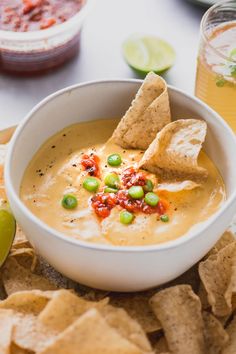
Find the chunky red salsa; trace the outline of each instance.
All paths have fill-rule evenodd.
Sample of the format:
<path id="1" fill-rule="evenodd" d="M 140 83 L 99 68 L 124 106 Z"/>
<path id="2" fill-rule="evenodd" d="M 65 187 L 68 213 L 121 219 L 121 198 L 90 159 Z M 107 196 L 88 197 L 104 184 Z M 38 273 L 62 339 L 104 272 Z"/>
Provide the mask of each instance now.
<path id="1" fill-rule="evenodd" d="M 99 163 L 100 160 L 98 156 L 93 154 L 88 155 L 86 154 L 82 155 L 81 164 L 86 172 L 91 176 L 98 177 L 100 176 Z"/>
<path id="2" fill-rule="evenodd" d="M 0 29 L 3 30 L 19 32 L 33 31 L 46 29 L 55 25 L 63 23 L 76 14 L 81 8 L 85 0 L 14 0 L 0 0 Z"/>
<path id="3" fill-rule="evenodd" d="M 147 175 L 143 172 L 131 167 L 124 170 L 121 175 L 121 179 L 122 183 L 116 193 L 112 193 L 100 192 L 94 195 L 91 199 L 91 204 L 95 212 L 99 217 L 104 218 L 110 215 L 111 210 L 116 206 L 119 206 L 124 209 L 132 213 L 141 212 L 147 214 L 155 214 L 161 215 L 165 214 L 168 208 L 168 202 L 163 199 L 159 200 L 158 204 L 155 206 L 148 205 L 143 198 L 139 199 L 135 199 L 129 196 L 128 189 L 133 186 L 138 186 L 145 187 L 148 180 Z M 83 155 L 81 162 L 85 169 L 92 176 L 99 177 L 99 158 L 95 155 Z"/>
<path id="4" fill-rule="evenodd" d="M 128 194 L 128 190 L 120 190 L 117 194 L 111 193 L 98 193 L 93 196 L 91 200 L 91 204 L 96 214 L 100 217 L 105 218 L 109 216 L 112 209 L 116 206 L 120 206 L 128 211 L 133 213 L 137 212 L 141 212 L 145 214 L 157 214 L 161 216 L 165 214 L 168 208 L 168 202 L 164 200 L 160 200 L 157 205 L 158 206 L 153 207 L 145 203 L 144 199 L 138 200 L 140 199 L 132 199 Z"/>

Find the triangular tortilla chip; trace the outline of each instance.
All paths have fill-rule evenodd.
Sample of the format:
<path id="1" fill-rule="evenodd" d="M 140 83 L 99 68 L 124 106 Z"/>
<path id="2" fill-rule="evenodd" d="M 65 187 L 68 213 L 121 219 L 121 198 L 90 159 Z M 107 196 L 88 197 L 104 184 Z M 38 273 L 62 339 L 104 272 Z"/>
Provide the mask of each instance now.
<path id="1" fill-rule="evenodd" d="M 90 309 L 75 322 L 57 337 L 54 343 L 51 344 L 43 350 L 38 353 L 39 354 L 91 354 L 142 354 L 143 352 L 137 347 L 119 334 L 116 330 L 109 326 L 105 319 L 99 313 L 96 309 Z"/>
<path id="2" fill-rule="evenodd" d="M 9 257 L 4 265 L 2 272 L 2 278 L 5 290 L 8 295 L 13 294 L 14 292 L 26 290 L 32 290 L 36 289 L 43 290 L 55 290 L 57 287 L 44 277 L 38 275 L 33 273 L 28 269 L 25 268 L 18 264 L 18 262 L 13 258 Z"/>
<path id="3" fill-rule="evenodd" d="M 204 328 L 204 333 L 207 350 L 207 354 L 220 354 L 222 350 L 226 345 L 228 341 L 229 337 L 222 324 L 211 314 L 207 312 L 203 312 Z"/>
<path id="4" fill-rule="evenodd" d="M 130 148 L 146 150 L 150 144 L 155 138 L 157 133 L 167 124 L 170 122 L 170 111 L 168 94 L 166 82 L 159 76 L 151 72 L 146 77 L 130 107 L 120 122 L 113 134 L 112 139 L 120 146 L 124 148 Z"/>
<path id="5" fill-rule="evenodd" d="M 70 325 L 80 316 L 89 309 L 93 307 L 99 308 L 103 308 L 107 303 L 108 299 L 97 302 L 88 301 L 74 294 L 67 290 L 60 290 L 55 292 L 53 297 L 51 301 L 47 305 L 39 315 L 39 321 L 48 327 L 56 331 L 61 332 Z"/>
<path id="6" fill-rule="evenodd" d="M 0 313 L 0 353 L 3 354 L 10 354 L 10 349 L 14 325 L 15 323 L 14 312 L 10 310 L 2 310 L 1 308 Z"/>
<path id="7" fill-rule="evenodd" d="M 201 304 L 199 299 L 192 290 L 189 285 L 180 285 L 162 290 L 151 298 L 150 303 L 157 317 L 161 323 L 167 340 L 170 351 L 176 354 L 205 354 L 205 343 L 203 329 L 204 329 L 204 325 L 201 312 Z"/>
<path id="8" fill-rule="evenodd" d="M 155 139 L 146 151 L 139 164 L 139 167 L 147 170 L 158 175 L 164 180 L 180 180 L 187 179 L 197 181 L 204 179 L 207 175 L 207 171 L 203 168 L 198 166 L 198 156 L 205 138 L 207 126 L 204 121 L 193 119 L 182 119 L 173 122 L 165 126 L 157 135 Z"/>
<path id="9" fill-rule="evenodd" d="M 44 308 L 53 295 L 53 293 L 48 291 L 44 292 L 43 292 L 39 290 L 34 290 L 32 291 L 26 291 L 18 292 L 14 293 L 11 295 L 6 299 L 2 301 L 0 301 L 0 310 L 3 309 L 11 309 L 17 312 L 25 314 L 28 313 L 36 315 L 38 315 Z"/>
<path id="10" fill-rule="evenodd" d="M 212 308 L 213 313 L 217 316 L 223 317 L 231 314 L 232 310 L 232 295 L 236 290 L 236 242 L 232 242 L 217 253 L 210 256 L 204 261 L 199 263 L 199 273 L 201 280 L 208 295 L 208 301 Z"/>
<path id="11" fill-rule="evenodd" d="M 30 314 L 25 315 L 21 314 L 18 317 L 17 325 L 16 323 L 13 334 L 13 340 L 15 344 L 22 348 L 33 351 L 33 352 L 37 352 L 41 350 L 54 341 L 59 332 L 54 331 L 41 323 L 38 319 L 38 317 Z"/>
<path id="12" fill-rule="evenodd" d="M 120 334 L 120 335 L 136 345 L 138 347 L 146 352 L 151 352 L 151 347 L 149 342 L 144 331 L 138 322 L 130 317 L 126 311 L 122 308 L 118 308 L 108 305 L 101 309 L 100 311 L 106 320 L 109 325 L 117 330 Z"/>
<path id="13" fill-rule="evenodd" d="M 225 231 L 224 233 L 215 245 L 209 252 L 207 255 L 209 257 L 211 255 L 216 254 L 225 247 L 231 243 L 235 241 L 235 238 L 233 233 L 232 232 L 228 230 L 229 231 Z"/>
<path id="14" fill-rule="evenodd" d="M 110 295 L 110 303 L 115 306 L 120 307 L 126 310 L 128 314 L 140 324 L 146 333 L 150 333 L 159 331 L 161 329 L 161 325 L 159 321 L 156 317 L 151 308 L 149 304 L 150 295 L 146 293 L 134 293 L 126 294 L 115 293 Z"/>

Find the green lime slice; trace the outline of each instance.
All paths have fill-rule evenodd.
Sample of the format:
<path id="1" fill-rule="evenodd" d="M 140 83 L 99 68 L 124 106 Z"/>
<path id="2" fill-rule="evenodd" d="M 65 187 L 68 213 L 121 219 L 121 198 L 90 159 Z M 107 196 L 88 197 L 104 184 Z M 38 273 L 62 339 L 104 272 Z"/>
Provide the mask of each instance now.
<path id="1" fill-rule="evenodd" d="M 145 76 L 148 72 L 152 71 L 156 73 L 162 73 L 170 68 L 174 63 L 176 57 L 175 52 L 173 48 L 170 44 L 163 40 L 159 38 L 153 36 L 137 35 L 133 35 L 126 40 L 123 44 L 123 51 L 124 57 L 130 67 L 143 76 Z"/>
<path id="2" fill-rule="evenodd" d="M 1 205 L 0 206 L 0 266 L 2 265 L 7 257 L 11 247 L 16 231 L 16 222 L 14 217 L 7 206 Z"/>

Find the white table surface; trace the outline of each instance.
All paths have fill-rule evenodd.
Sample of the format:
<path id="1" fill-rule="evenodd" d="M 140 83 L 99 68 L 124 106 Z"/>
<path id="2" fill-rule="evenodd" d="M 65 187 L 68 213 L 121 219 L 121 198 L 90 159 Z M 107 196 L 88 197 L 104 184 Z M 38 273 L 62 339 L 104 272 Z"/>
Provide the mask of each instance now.
<path id="1" fill-rule="evenodd" d="M 80 55 L 65 66 L 46 75 L 26 78 L 10 76 L 0 72 L 0 129 L 18 123 L 31 108 L 44 97 L 57 90 L 73 84 L 89 80 L 112 78 L 123 78 L 136 77 L 123 60 L 121 52 L 121 44 L 126 37 L 133 33 L 144 33 L 157 35 L 169 41 L 177 51 L 177 59 L 174 67 L 164 76 L 168 83 L 193 93 L 194 87 L 197 54 L 199 35 L 199 26 L 201 18 L 205 10 L 189 3 L 184 0 L 97 0 L 97 3 L 89 15 L 83 29 Z"/>

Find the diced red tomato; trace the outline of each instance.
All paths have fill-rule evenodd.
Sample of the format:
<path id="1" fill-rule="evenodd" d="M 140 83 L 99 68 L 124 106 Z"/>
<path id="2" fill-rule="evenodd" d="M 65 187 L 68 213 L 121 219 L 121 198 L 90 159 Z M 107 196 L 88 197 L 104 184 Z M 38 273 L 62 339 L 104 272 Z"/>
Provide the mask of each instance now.
<path id="1" fill-rule="evenodd" d="M 143 186 L 146 184 L 146 180 L 147 180 L 146 176 L 143 172 L 137 171 L 132 167 L 131 168 L 127 168 L 127 169 L 123 171 L 122 178 L 123 183 L 126 188 L 130 188 L 132 186 Z"/>
<path id="2" fill-rule="evenodd" d="M 84 169 L 90 176 L 99 177 L 100 177 L 100 173 L 99 164 L 100 160 L 98 156 L 93 154 L 88 155 L 86 154 L 82 155 L 81 164 L 82 165 Z"/>

